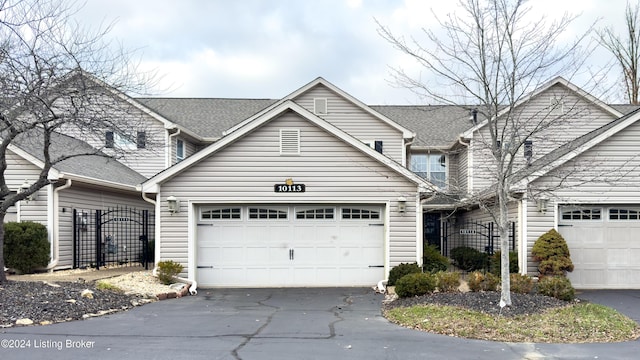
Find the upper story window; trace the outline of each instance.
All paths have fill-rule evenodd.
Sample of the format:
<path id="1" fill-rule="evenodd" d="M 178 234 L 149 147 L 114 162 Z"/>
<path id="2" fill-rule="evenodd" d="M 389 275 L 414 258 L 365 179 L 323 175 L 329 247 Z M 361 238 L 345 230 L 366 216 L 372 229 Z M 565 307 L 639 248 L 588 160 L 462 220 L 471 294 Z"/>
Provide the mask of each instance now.
<path id="1" fill-rule="evenodd" d="M 116 148 L 126 150 L 132 150 L 138 148 L 146 148 L 146 133 L 142 131 L 137 132 L 136 137 L 123 135 L 119 133 L 112 131 L 105 131 L 105 148 Z"/>
<path id="2" fill-rule="evenodd" d="M 411 154 L 411 171 L 434 184 L 436 187 L 444 188 L 446 184 L 446 158 L 444 154 Z"/>
<path id="3" fill-rule="evenodd" d="M 180 139 L 177 139 L 176 142 L 176 162 L 180 162 L 180 161 L 184 160 L 185 156 L 184 145 L 184 141 Z"/>

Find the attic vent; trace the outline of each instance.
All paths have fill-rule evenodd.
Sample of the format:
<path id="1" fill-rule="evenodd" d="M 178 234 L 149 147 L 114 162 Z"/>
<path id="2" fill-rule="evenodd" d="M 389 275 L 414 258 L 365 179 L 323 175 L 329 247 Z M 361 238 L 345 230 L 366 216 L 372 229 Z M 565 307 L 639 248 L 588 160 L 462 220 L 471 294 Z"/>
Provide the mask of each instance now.
<path id="1" fill-rule="evenodd" d="M 564 114 L 564 101 L 560 98 L 553 96 L 551 97 L 550 98 L 550 109 L 552 114 L 560 115 Z"/>
<path id="2" fill-rule="evenodd" d="M 300 155 L 300 129 L 280 129 L 280 155 Z"/>
<path id="3" fill-rule="evenodd" d="M 327 114 L 327 99 L 325 98 L 314 98 L 314 113 L 318 115 L 323 114 Z"/>

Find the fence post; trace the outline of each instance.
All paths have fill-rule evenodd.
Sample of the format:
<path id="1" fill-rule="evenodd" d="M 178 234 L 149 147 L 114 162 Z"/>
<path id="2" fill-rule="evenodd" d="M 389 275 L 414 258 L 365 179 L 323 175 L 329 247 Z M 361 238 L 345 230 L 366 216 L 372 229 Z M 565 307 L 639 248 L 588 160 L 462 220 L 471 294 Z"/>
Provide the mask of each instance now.
<path id="1" fill-rule="evenodd" d="M 96 257 L 96 269 L 100 269 L 100 264 L 102 260 L 102 253 L 101 224 L 101 210 L 96 210 L 95 215 L 95 235 Z"/>

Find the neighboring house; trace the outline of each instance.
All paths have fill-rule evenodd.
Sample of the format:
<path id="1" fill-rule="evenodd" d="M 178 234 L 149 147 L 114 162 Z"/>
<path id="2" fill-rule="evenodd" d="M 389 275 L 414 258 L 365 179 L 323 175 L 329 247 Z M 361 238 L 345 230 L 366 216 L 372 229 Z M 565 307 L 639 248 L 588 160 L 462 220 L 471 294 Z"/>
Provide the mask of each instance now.
<path id="1" fill-rule="evenodd" d="M 57 268 L 70 266 L 64 210 L 91 204 L 63 202 L 65 195 L 70 199 L 99 191 L 114 205 L 130 204 L 155 211 L 155 260 L 175 260 L 185 265 L 184 275 L 204 286 L 347 286 L 370 285 L 385 278 L 392 267 L 403 262 L 422 262 L 423 245 L 433 244 L 446 254 L 455 246 L 467 245 L 491 252 L 499 249 L 491 234 L 483 233 L 485 241 L 470 240 L 491 227 L 490 214 L 467 199 L 487 191 L 492 185 L 492 160 L 488 155 L 486 122 L 463 106 L 368 106 L 320 77 L 281 99 L 220 99 L 132 98 L 115 92 L 122 104 L 123 117 L 140 122 L 136 134 L 120 134 L 106 128 L 104 140 L 86 141 L 108 154 L 120 147 L 128 150 L 102 168 L 56 169 L 58 182 L 38 194 L 38 200 L 19 204 L 13 215 L 21 220 L 34 219 L 48 224 L 59 253 Z M 524 118 L 535 116 L 562 116 L 568 121 L 549 127 L 529 140 L 517 156 L 510 212 L 513 248 L 519 255 L 520 271 L 534 275 L 537 269 L 530 252 L 537 237 L 552 228 L 558 229 L 569 244 L 576 270 L 569 276 L 577 288 L 640 288 L 640 245 L 635 234 L 640 228 L 640 196 L 636 188 L 640 177 L 640 114 L 633 105 L 608 106 L 560 77 L 530 94 L 513 109 Z M 16 162 L 37 171 L 37 159 L 24 149 L 15 149 Z M 128 172 L 127 180 L 108 178 L 120 172 Z M 13 181 L 16 188 L 24 180 L 21 172 Z M 470 222 L 484 230 L 469 229 Z"/>
<path id="2" fill-rule="evenodd" d="M 153 210 L 149 203 L 143 200 L 135 186 L 147 179 L 123 164 L 98 152 L 94 155 L 85 155 L 71 158 L 55 164 L 48 174 L 49 184 L 28 199 L 19 202 L 15 207 L 15 217 L 6 221 L 35 221 L 47 226 L 51 245 L 51 261 L 47 268 L 52 269 L 72 268 L 74 264 L 74 209 L 82 211 L 79 216 L 86 214 L 88 210 L 103 209 L 126 206 L 149 210 Z M 18 140 L 7 149 L 7 168 L 5 178 L 9 187 L 18 191 L 36 180 L 43 168 L 42 150 L 38 146 L 38 141 L 32 141 L 35 136 L 31 134 L 27 139 Z M 71 150 L 77 154 L 92 153 L 96 150 L 86 143 L 62 134 L 52 133 L 50 153 L 54 159 L 57 154 L 68 154 Z M 137 234 L 134 243 L 137 248 Z"/>

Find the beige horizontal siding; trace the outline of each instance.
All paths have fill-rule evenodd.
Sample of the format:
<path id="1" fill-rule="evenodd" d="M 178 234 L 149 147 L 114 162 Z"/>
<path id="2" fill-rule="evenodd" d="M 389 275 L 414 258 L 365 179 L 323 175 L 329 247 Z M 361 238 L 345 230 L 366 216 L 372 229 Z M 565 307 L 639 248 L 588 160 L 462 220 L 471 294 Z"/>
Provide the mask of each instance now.
<path id="1" fill-rule="evenodd" d="M 613 116 L 581 97 L 561 86 L 556 85 L 518 108 L 513 115 L 512 123 L 516 124 L 518 135 L 524 136 L 533 131 L 532 127 L 541 127 L 530 139 L 533 143 L 533 161 L 547 154 L 558 147 L 566 143 L 592 131 L 614 120 Z M 474 190 L 478 191 L 487 187 L 495 181 L 495 161 L 488 149 L 491 137 L 486 127 L 474 134 L 473 171 Z M 550 101 L 553 96 L 563 102 L 564 115 L 550 114 Z M 527 164 L 521 147 L 514 162 L 514 172 Z"/>
<path id="2" fill-rule="evenodd" d="M 189 199 L 196 199 L 201 203 L 239 203 L 243 202 L 296 204 L 325 202 L 336 203 L 349 202 L 391 204 L 390 215 L 393 224 L 389 230 L 388 260 L 392 264 L 416 261 L 416 224 L 415 211 L 416 186 L 402 176 L 293 113 L 289 112 L 275 119 L 204 160 L 162 185 L 160 203 L 162 208 L 161 231 L 162 238 L 161 259 L 171 259 L 187 265 L 187 208 Z M 301 143 L 301 154 L 297 156 L 279 156 L 279 131 L 282 127 L 300 129 Z M 274 194 L 274 183 L 284 183 L 289 177 L 297 184 L 306 184 L 306 192 L 294 194 Z M 169 214 L 166 208 L 166 198 L 171 195 L 176 196 L 181 202 L 181 213 Z M 397 199 L 400 195 L 407 198 L 407 211 L 403 216 L 397 212 Z"/>
<path id="3" fill-rule="evenodd" d="M 321 114 L 319 116 L 354 137 L 362 141 L 372 141 L 379 140 L 383 141 L 383 153 L 397 162 L 402 164 L 404 148 L 403 143 L 402 133 L 388 124 L 376 118 L 359 107 L 335 93 L 323 85 L 318 85 L 295 98 L 294 101 L 308 110 L 314 112 L 314 98 L 327 98 L 327 114 Z"/>

